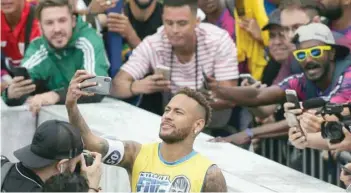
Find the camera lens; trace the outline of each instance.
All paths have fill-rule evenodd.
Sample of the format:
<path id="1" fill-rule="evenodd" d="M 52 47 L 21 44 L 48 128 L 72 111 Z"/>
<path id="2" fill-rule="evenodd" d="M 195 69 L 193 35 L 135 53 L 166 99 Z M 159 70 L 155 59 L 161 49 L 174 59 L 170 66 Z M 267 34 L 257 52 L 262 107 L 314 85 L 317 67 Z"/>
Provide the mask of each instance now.
<path id="1" fill-rule="evenodd" d="M 322 124 L 322 137 L 325 139 L 329 139 L 330 141 L 330 143 L 337 143 L 343 140 L 344 139 L 344 135 L 342 130 L 343 126 L 340 122 L 326 122 Z"/>
<path id="2" fill-rule="evenodd" d="M 106 82 L 110 82 L 110 79 L 109 78 L 105 78 L 104 81 Z"/>

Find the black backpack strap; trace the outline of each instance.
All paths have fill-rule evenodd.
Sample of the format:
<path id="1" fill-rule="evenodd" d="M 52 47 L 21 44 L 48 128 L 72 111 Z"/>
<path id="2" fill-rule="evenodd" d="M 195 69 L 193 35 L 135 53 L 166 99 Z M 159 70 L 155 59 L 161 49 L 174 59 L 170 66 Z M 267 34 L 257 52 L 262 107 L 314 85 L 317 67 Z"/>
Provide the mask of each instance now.
<path id="1" fill-rule="evenodd" d="M 8 162 L 4 163 L 1 167 L 1 190 L 3 190 L 3 184 L 5 180 L 7 175 L 12 167 L 13 167 L 14 163 Z"/>
<path id="2" fill-rule="evenodd" d="M 225 0 L 225 3 L 226 7 L 230 13 L 231 16 L 234 17 L 235 1 L 236 0 Z"/>
<path id="3" fill-rule="evenodd" d="M 25 31 L 25 50 L 27 49 L 30 42 L 30 38 L 32 26 L 34 18 L 35 10 L 35 6 L 30 6 L 30 9 L 28 17 L 26 24 Z"/>

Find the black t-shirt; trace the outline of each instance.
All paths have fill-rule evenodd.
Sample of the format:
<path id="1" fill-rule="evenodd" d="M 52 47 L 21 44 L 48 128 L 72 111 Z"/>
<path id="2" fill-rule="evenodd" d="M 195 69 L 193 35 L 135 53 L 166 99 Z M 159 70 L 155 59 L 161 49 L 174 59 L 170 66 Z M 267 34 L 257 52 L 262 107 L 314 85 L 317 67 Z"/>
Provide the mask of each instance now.
<path id="1" fill-rule="evenodd" d="M 151 35 L 152 35 L 157 32 L 157 28 L 158 28 L 163 25 L 162 24 L 162 20 L 163 6 L 161 3 L 157 2 L 155 9 L 151 16 L 145 21 L 140 21 L 135 18 L 130 8 L 130 4 L 128 3 L 126 4 L 125 9 L 125 13 L 127 17 L 128 17 L 130 22 L 137 34 L 140 39 L 143 40 L 146 36 Z"/>
<path id="2" fill-rule="evenodd" d="M 36 175 L 33 171 L 27 168 L 21 163 L 20 162 L 13 165 L 13 166 L 8 173 L 4 181 L 3 186 L 3 190 L 6 192 L 40 192 L 42 191 L 42 187 L 44 183 L 40 178 L 40 177 Z"/>
<path id="3" fill-rule="evenodd" d="M 267 64 L 263 72 L 262 81 L 262 83 L 268 85 L 266 86 L 271 86 L 273 83 L 279 72 L 281 68 L 281 64 L 278 62 L 274 60 L 270 59 Z M 285 119 L 284 114 L 284 110 L 285 109 L 281 108 L 275 113 L 274 112 L 274 116 L 276 120 L 277 121 L 283 120 Z"/>

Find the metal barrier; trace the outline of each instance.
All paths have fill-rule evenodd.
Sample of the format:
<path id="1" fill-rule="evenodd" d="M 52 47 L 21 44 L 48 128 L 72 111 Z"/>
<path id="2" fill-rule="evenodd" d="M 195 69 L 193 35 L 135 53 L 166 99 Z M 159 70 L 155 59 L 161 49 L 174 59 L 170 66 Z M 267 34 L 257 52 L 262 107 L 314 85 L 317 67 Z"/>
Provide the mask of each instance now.
<path id="1" fill-rule="evenodd" d="M 277 138 L 273 139 L 266 139 L 261 141 L 259 148 L 254 152 L 262 156 L 289 167 L 297 170 L 306 174 L 324 181 L 338 186 L 344 188 L 343 183 L 339 180 L 340 172 L 340 164 L 335 161 L 335 159 L 325 160 L 322 155 L 322 151 L 311 149 L 300 150 L 296 148 L 289 144 L 287 138 Z"/>

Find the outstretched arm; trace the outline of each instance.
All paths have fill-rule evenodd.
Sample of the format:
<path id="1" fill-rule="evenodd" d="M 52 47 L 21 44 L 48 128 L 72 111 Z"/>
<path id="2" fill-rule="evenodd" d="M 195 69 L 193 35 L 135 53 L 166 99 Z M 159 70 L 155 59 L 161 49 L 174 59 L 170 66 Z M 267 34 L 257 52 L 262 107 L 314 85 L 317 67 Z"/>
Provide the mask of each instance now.
<path id="1" fill-rule="evenodd" d="M 210 167 L 207 172 L 206 175 L 203 187 L 202 192 L 228 192 L 227 187 L 225 179 L 220 169 L 215 165 L 214 165 Z"/>
<path id="2" fill-rule="evenodd" d="M 87 74 L 87 72 L 83 70 L 78 70 L 70 84 L 67 94 L 66 101 L 66 106 L 69 118 L 70 123 L 74 126 L 80 130 L 85 146 L 85 148 L 91 151 L 100 153 L 105 159 L 103 161 L 107 164 L 120 166 L 126 168 L 127 170 L 131 170 L 135 159 L 140 150 L 141 146 L 139 143 L 132 141 L 113 141 L 105 139 L 94 134 L 92 132 L 82 116 L 79 110 L 77 105 L 77 101 L 80 96 L 88 96 L 92 95 L 92 94 L 81 91 L 78 87 L 79 84 L 82 88 L 85 87 L 92 86 L 93 83 L 82 83 L 84 80 L 92 77 L 92 75 Z M 117 153 L 119 156 L 116 158 Z"/>

